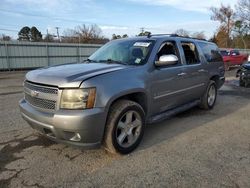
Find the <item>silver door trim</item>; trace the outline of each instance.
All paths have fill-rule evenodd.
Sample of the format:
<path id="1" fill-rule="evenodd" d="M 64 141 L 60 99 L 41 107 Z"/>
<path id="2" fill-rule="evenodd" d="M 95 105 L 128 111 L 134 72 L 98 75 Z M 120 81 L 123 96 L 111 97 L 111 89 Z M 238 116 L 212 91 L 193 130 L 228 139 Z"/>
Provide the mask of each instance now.
<path id="1" fill-rule="evenodd" d="M 206 85 L 204 84 L 206 83 L 203 83 L 199 84 L 186 88 L 172 92 L 170 92 L 160 95 L 154 97 L 154 99 L 158 99 L 164 97 L 175 94 L 186 91 L 192 89 Z"/>

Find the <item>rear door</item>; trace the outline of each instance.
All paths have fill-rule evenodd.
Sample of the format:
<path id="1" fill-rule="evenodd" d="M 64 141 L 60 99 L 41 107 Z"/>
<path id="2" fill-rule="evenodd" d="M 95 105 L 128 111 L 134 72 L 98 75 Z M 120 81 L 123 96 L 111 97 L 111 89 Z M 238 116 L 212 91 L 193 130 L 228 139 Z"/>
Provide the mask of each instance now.
<path id="1" fill-rule="evenodd" d="M 183 80 L 182 86 L 183 84 L 182 94 L 185 100 L 183 101 L 186 103 L 200 98 L 203 94 L 206 88 L 206 85 L 208 81 L 208 72 L 202 60 L 195 43 L 191 41 L 186 41 L 184 40 L 179 43 L 182 55 L 183 60 L 185 63 L 184 67 L 183 65 L 183 69 L 182 82 Z"/>

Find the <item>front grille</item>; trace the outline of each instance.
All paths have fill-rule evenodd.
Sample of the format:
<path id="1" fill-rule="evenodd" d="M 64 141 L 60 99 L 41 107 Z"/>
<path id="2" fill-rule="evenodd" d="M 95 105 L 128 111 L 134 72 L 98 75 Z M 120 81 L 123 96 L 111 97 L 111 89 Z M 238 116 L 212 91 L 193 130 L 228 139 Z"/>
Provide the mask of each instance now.
<path id="1" fill-rule="evenodd" d="M 47 110 L 52 111 L 56 109 L 57 103 L 58 93 L 58 89 L 54 87 L 50 87 L 41 85 L 35 84 L 25 81 L 24 86 L 25 100 L 31 105 L 38 108 L 43 110 Z"/>
<path id="2" fill-rule="evenodd" d="M 54 110 L 56 107 L 56 101 L 49 100 L 43 99 L 32 97 L 30 95 L 26 94 L 25 96 L 25 100 L 31 104 L 32 105 L 39 108 L 46 109 Z"/>
<path id="3" fill-rule="evenodd" d="M 56 88 L 47 87 L 39 85 L 32 84 L 26 81 L 24 83 L 24 88 L 29 88 L 27 89 L 33 90 L 44 93 L 58 94 L 58 89 Z"/>

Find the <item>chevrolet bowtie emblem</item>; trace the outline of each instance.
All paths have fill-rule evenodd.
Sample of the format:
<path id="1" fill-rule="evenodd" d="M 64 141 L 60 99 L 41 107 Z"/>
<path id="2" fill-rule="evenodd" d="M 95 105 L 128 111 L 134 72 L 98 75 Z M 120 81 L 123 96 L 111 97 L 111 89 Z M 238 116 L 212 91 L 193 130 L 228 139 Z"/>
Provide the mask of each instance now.
<path id="1" fill-rule="evenodd" d="M 38 97 L 39 96 L 39 92 L 37 91 L 31 91 L 31 96 L 34 97 Z"/>

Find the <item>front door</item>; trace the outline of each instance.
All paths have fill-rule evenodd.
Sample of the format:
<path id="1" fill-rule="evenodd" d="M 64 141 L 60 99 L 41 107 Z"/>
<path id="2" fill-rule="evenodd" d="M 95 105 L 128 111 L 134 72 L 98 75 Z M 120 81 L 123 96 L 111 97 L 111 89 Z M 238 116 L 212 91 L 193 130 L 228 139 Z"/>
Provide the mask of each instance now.
<path id="1" fill-rule="evenodd" d="M 181 60 L 179 51 L 176 45 L 176 42 L 172 41 L 167 41 L 162 44 L 158 51 L 156 59 L 157 61 L 161 55 L 176 55 L 180 61 L 176 64 L 163 67 L 157 67 L 152 71 L 150 76 L 151 78 L 151 85 L 150 89 L 151 95 L 151 103 L 152 115 L 155 115 L 183 104 L 185 99 L 182 92 L 183 88 L 189 87 L 185 83 L 185 77 L 184 68 Z"/>

